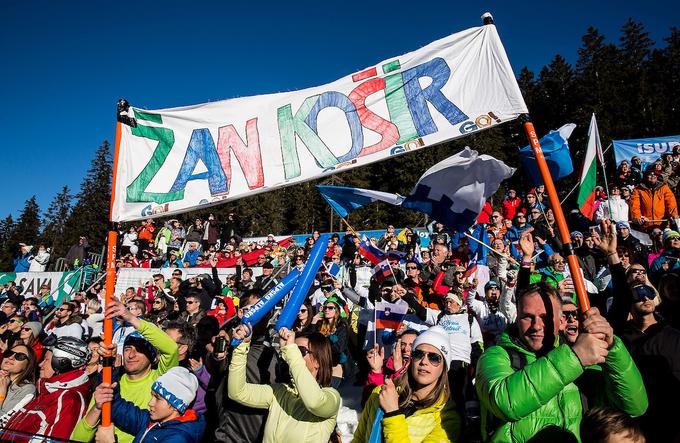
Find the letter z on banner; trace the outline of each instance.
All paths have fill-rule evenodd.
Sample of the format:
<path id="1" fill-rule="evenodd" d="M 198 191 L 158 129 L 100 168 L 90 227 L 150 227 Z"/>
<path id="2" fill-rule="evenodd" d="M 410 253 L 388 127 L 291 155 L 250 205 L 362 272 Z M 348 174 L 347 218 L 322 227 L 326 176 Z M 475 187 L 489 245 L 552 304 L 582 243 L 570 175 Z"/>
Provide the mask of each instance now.
<path id="1" fill-rule="evenodd" d="M 121 126 L 120 142 L 116 149 L 115 186 L 111 212 L 113 221 L 125 221 L 175 214 L 306 181 L 430 146 L 514 119 L 527 110 L 495 25 L 485 25 L 451 35 L 410 53 L 387 60 L 326 85 L 299 91 L 234 99 L 199 105 L 159 110 L 129 108 Z"/>

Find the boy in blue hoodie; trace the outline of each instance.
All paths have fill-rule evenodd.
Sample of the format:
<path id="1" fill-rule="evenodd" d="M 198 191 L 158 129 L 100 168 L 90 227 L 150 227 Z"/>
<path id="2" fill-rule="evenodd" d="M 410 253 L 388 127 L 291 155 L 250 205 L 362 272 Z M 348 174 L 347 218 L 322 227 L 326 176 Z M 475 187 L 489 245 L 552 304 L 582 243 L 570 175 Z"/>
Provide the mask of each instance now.
<path id="1" fill-rule="evenodd" d="M 133 442 L 150 441 L 162 441 L 166 443 L 187 443 L 200 442 L 202 436 L 205 429 L 205 419 L 188 407 L 195 399 L 198 386 L 198 379 L 184 367 L 173 367 L 155 381 L 152 386 L 152 399 L 149 403 L 149 410 L 144 410 L 121 398 L 115 390 L 116 385 L 100 384 L 94 392 L 95 403 L 94 408 L 100 411 L 103 403 L 112 401 L 111 416 L 113 424 L 131 434 L 135 435 Z M 100 426 L 97 435 L 97 441 L 104 442 L 115 442 L 113 426 L 105 428 Z"/>

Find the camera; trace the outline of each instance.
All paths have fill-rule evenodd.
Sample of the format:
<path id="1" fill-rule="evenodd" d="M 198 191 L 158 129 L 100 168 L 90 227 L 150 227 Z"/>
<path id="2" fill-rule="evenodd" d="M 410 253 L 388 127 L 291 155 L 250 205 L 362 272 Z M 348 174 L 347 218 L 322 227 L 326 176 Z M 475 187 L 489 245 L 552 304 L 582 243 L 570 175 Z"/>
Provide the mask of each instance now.
<path id="1" fill-rule="evenodd" d="M 220 335 L 220 336 L 216 337 L 214 344 L 214 349 L 213 353 L 222 353 L 226 352 L 227 346 L 227 342 L 226 337 Z"/>

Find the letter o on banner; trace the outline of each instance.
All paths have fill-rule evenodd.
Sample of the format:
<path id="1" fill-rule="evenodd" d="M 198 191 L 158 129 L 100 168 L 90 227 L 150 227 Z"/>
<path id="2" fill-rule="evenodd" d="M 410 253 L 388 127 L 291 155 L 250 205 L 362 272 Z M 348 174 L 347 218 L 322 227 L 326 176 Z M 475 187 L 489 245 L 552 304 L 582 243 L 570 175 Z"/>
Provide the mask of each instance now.
<path id="1" fill-rule="evenodd" d="M 479 115 L 475 120 L 476 125 L 480 128 L 486 127 L 491 125 L 493 122 L 491 118 L 487 115 Z"/>
<path id="2" fill-rule="evenodd" d="M 303 270 L 302 271 L 291 296 L 288 300 L 278 319 L 275 327 L 277 331 L 284 327 L 290 329 L 294 322 L 312 284 L 327 249 L 330 237 L 328 234 L 323 234 L 317 241 L 312 250 Z"/>

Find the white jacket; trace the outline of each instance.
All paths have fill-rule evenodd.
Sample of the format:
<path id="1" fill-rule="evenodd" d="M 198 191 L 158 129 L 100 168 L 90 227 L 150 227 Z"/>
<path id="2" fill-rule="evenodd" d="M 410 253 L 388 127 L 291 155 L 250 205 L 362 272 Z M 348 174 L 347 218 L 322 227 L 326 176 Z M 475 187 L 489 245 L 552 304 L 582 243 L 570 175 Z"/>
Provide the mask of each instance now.
<path id="1" fill-rule="evenodd" d="M 46 251 L 42 251 L 44 252 L 39 252 L 31 259 L 31 263 L 29 268 L 29 272 L 44 272 L 49 261 L 51 255 Z"/>
<path id="2" fill-rule="evenodd" d="M 128 232 L 124 234 L 123 239 L 122 246 L 130 247 L 131 246 L 135 245 L 135 241 L 136 241 L 138 236 L 136 232 Z"/>
<path id="3" fill-rule="evenodd" d="M 619 195 L 611 195 L 608 200 L 601 201 L 594 215 L 595 221 L 598 223 L 605 219 L 610 219 L 614 223 L 621 221 L 629 221 L 629 207 L 625 200 L 623 200 Z M 611 204 L 611 217 L 609 208 Z"/>

